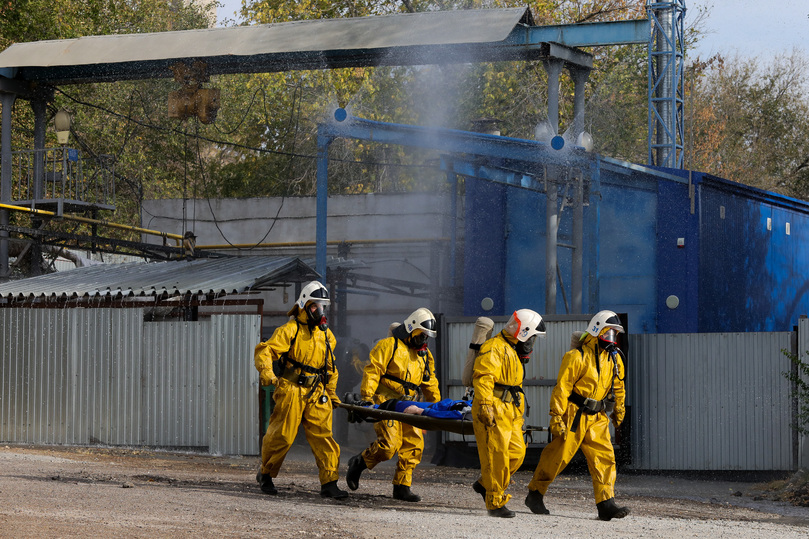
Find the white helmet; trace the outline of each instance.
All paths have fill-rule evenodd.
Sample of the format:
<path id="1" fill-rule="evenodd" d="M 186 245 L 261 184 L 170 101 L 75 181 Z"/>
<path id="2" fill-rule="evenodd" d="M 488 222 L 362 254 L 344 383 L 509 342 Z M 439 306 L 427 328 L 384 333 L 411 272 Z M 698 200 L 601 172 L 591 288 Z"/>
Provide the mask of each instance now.
<path id="1" fill-rule="evenodd" d="M 519 309 L 513 313 L 506 325 L 505 330 L 521 342 L 525 342 L 535 335 L 544 336 L 546 333 L 546 328 L 542 317 L 535 311 L 528 309 Z"/>
<path id="2" fill-rule="evenodd" d="M 415 330 L 420 329 L 423 333 L 429 337 L 436 337 L 437 333 L 436 328 L 436 320 L 432 312 L 426 308 L 419 308 L 408 316 L 404 321 L 404 326 L 408 334 L 412 334 Z"/>
<path id="3" fill-rule="evenodd" d="M 311 281 L 304 286 L 296 302 L 297 307 L 303 311 L 308 301 L 314 301 L 324 306 L 330 305 L 329 293 L 328 292 L 324 285 L 317 281 Z"/>
<path id="4" fill-rule="evenodd" d="M 620 333 L 624 333 L 624 329 L 621 324 L 620 320 L 615 312 L 608 310 L 603 310 L 594 315 L 589 324 L 586 332 L 595 337 L 598 337 L 603 332 L 605 328 L 610 328 L 615 330 Z"/>

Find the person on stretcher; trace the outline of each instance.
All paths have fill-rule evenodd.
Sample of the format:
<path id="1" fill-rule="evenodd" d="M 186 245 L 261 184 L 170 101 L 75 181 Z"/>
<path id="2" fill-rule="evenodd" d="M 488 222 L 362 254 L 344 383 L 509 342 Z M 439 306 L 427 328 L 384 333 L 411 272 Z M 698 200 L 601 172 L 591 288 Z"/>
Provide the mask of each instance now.
<path id="1" fill-rule="evenodd" d="M 467 400 L 462 400 L 444 399 L 435 403 L 391 399 L 381 404 L 372 406 L 375 408 L 398 412 L 425 416 L 443 419 L 463 420 L 471 410 L 471 401 Z"/>

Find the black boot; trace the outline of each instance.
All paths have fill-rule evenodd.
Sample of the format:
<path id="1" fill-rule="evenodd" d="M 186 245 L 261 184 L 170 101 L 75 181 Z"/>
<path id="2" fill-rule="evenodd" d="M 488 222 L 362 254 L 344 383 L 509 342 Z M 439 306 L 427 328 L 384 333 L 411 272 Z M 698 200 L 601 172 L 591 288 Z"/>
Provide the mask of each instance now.
<path id="1" fill-rule="evenodd" d="M 543 499 L 543 495 L 538 491 L 530 490 L 525 500 L 525 504 L 533 513 L 538 514 L 549 514 L 549 510 L 545 507 Z"/>
<path id="2" fill-rule="evenodd" d="M 478 481 L 475 481 L 472 486 L 473 490 L 481 495 L 485 503 L 486 495 L 486 490 L 484 486 Z"/>
<path id="3" fill-rule="evenodd" d="M 367 466 L 361 453 L 353 457 L 349 460 L 347 473 L 346 476 L 346 483 L 351 490 L 357 490 L 361 474 L 363 470 L 367 469 Z"/>
<path id="4" fill-rule="evenodd" d="M 597 503 L 598 517 L 600 520 L 609 521 L 613 518 L 623 518 L 628 515 L 630 511 L 628 507 L 620 507 L 615 504 L 614 498 L 610 498 L 610 499 Z"/>
<path id="5" fill-rule="evenodd" d="M 488 510 L 488 515 L 494 517 L 507 518 L 511 518 L 515 517 L 515 512 L 510 510 L 505 506 L 492 510 Z"/>
<path id="6" fill-rule="evenodd" d="M 399 500 L 410 502 L 419 502 L 421 499 L 421 497 L 412 492 L 409 486 L 393 484 L 393 498 Z"/>
<path id="7" fill-rule="evenodd" d="M 272 477 L 268 474 L 263 474 L 259 471 L 257 474 L 256 478 L 262 492 L 269 495 L 276 495 L 279 493 L 273 483 Z"/>
<path id="8" fill-rule="evenodd" d="M 337 499 L 344 499 L 348 497 L 348 492 L 340 489 L 337 486 L 337 480 L 322 484 L 320 494 L 323 497 L 327 497 Z"/>

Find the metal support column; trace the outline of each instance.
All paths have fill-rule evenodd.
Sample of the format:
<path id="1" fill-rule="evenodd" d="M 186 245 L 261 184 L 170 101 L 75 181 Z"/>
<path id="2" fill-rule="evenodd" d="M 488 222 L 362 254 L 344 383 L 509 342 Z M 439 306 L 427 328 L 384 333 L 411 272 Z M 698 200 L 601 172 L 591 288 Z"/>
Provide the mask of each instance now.
<path id="1" fill-rule="evenodd" d="M 573 113 L 574 117 L 571 132 L 571 141 L 575 143 L 578 139 L 579 135 L 585 130 L 584 114 L 585 96 L 585 86 L 591 70 L 580 68 L 571 69 L 571 74 L 573 78 L 574 86 L 574 104 Z"/>
<path id="2" fill-rule="evenodd" d="M 458 185 L 457 175 L 451 171 L 447 171 L 447 181 L 450 186 L 449 192 L 451 196 L 450 205 L 451 218 L 450 227 L 450 279 L 450 286 L 453 287 L 456 285 L 456 266 L 457 260 L 456 256 L 457 246 L 457 201 L 458 195 L 457 191 Z"/>
<path id="3" fill-rule="evenodd" d="M 548 77 L 548 121 L 554 134 L 559 134 L 559 105 L 560 83 L 560 77 L 564 64 L 562 60 L 556 58 L 552 58 L 544 62 L 544 64 Z"/>
<path id="4" fill-rule="evenodd" d="M 546 297 L 545 314 L 556 314 L 557 272 L 557 250 L 558 228 L 558 207 L 557 203 L 558 193 L 558 182 L 559 172 L 553 167 L 549 167 L 546 183 L 546 285 L 545 289 Z"/>
<path id="5" fill-rule="evenodd" d="M 2 107 L 2 118 L 0 122 L 0 203 L 9 204 L 12 200 L 11 194 L 12 178 L 12 150 L 11 146 L 12 136 L 12 109 L 16 98 L 16 94 L 0 93 L 0 103 Z M 8 242 L 9 234 L 7 230 L 0 230 L 0 281 L 8 280 L 10 274 L 9 269 L 9 246 Z M 9 226 L 9 210 L 3 209 L 0 212 L 0 225 Z"/>
<path id="6" fill-rule="evenodd" d="M 649 164 L 673 168 L 682 168 L 684 159 L 684 49 L 685 45 L 684 28 L 685 5 L 683 0 L 670 0 L 658 2 L 647 0 L 647 8 L 651 25 L 651 32 L 648 54 L 649 83 L 648 88 L 648 132 Z"/>
<path id="7" fill-rule="evenodd" d="M 573 240 L 572 265 L 571 272 L 571 314 L 582 314 L 583 267 L 583 221 L 584 217 L 583 212 L 583 202 L 584 183 L 583 172 L 578 169 L 574 169 L 575 177 L 573 178 L 574 184 L 574 197 L 572 230 Z"/>
<path id="8" fill-rule="evenodd" d="M 30 101 L 34 116 L 34 133 L 33 139 L 34 151 L 33 174 L 33 191 L 32 196 L 33 200 L 42 200 L 45 196 L 45 172 L 44 168 L 45 162 L 45 143 L 47 120 L 47 101 L 45 96 L 39 95 Z M 30 252 L 31 256 L 30 275 L 36 276 L 41 274 L 41 266 L 42 252 L 40 240 L 35 238 L 32 242 Z M 32 228 L 39 229 L 42 223 L 42 219 L 32 219 Z"/>
<path id="9" fill-rule="evenodd" d="M 316 230 L 316 271 L 320 274 L 322 283 L 326 284 L 327 274 L 327 210 L 328 188 L 328 150 L 333 138 L 323 135 L 319 133 L 317 137 L 317 175 Z M 323 128 L 319 127 L 319 131 Z"/>

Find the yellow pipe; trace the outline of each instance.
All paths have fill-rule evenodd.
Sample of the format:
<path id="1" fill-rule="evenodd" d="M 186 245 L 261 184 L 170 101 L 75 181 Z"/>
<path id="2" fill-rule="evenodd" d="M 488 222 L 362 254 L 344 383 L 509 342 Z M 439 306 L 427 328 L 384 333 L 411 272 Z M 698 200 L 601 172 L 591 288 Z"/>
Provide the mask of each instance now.
<path id="1" fill-rule="evenodd" d="M 306 241 L 302 242 L 284 242 L 272 243 L 250 244 L 224 244 L 196 245 L 195 249 L 206 250 L 244 249 L 259 248 L 274 248 L 297 247 L 316 246 L 316 241 Z M 449 238 L 428 238 L 414 239 L 378 239 L 356 240 L 337 240 L 327 241 L 327 245 L 338 245 L 344 243 L 355 245 L 362 244 L 395 243 L 415 243 L 437 241 L 449 241 Z"/>
<path id="2" fill-rule="evenodd" d="M 99 220 L 76 216 L 64 215 L 60 216 L 55 213 L 50 211 L 5 204 L 0 204 L 0 209 L 4 209 L 23 212 L 50 217 L 58 217 L 69 220 L 91 224 L 98 224 L 104 226 L 126 230 L 146 234 L 160 236 L 166 238 L 175 240 L 179 246 L 183 239 L 183 235 L 174 234 L 131 226 L 118 223 L 109 222 L 105 220 Z"/>

